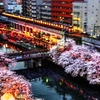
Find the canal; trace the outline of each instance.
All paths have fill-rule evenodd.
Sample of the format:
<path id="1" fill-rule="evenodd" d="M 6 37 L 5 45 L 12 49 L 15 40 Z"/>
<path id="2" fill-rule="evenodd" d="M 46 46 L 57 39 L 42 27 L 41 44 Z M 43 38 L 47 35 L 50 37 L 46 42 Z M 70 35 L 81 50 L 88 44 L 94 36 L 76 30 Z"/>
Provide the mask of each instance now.
<path id="1" fill-rule="evenodd" d="M 30 82 L 32 86 L 31 87 L 32 92 L 35 99 L 36 100 L 100 100 L 100 87 L 95 85 L 89 85 L 89 84 L 86 80 L 79 77 L 75 78 L 74 78 L 69 75 L 67 75 L 61 67 L 53 63 L 49 60 L 43 59 L 42 62 L 42 66 L 33 68 L 27 69 L 28 63 L 30 66 L 30 61 L 16 62 L 16 63 L 15 67 L 8 66 L 10 70 L 14 70 L 17 74 L 22 75 Z M 16 48 L 11 45 L 4 42 L 1 42 L 0 45 L 0 52 L 6 52 L 4 53 L 13 52 L 18 52 L 21 50 L 18 48 Z"/>

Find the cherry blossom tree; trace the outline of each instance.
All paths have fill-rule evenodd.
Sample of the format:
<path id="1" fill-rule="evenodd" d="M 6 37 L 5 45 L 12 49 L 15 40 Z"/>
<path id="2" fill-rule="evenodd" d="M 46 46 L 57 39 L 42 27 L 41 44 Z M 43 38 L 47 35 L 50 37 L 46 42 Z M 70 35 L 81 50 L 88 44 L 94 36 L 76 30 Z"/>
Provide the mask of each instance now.
<path id="1" fill-rule="evenodd" d="M 60 65 L 64 68 L 66 73 L 70 73 L 73 77 L 79 76 L 84 77 L 88 80 L 90 84 L 100 84 L 100 53 L 95 50 L 94 50 L 88 46 L 80 45 L 76 45 L 75 41 L 73 39 L 67 38 L 65 44 L 64 42 L 60 42 L 64 40 L 62 40 L 54 47 L 52 49 L 51 47 L 50 54 L 54 61 L 55 62 L 59 65 Z"/>
<path id="2" fill-rule="evenodd" d="M 33 100 L 32 95 L 32 93 L 30 89 L 31 85 L 28 81 L 29 80 L 26 80 L 24 76 L 17 75 L 15 72 L 9 70 L 7 66 L 5 65 L 10 64 L 13 66 L 14 66 L 15 60 L 16 59 L 11 59 L 6 56 L 8 55 L 0 54 L 0 100 L 15 100 L 19 98 L 21 99 L 21 98 L 25 100 Z"/>

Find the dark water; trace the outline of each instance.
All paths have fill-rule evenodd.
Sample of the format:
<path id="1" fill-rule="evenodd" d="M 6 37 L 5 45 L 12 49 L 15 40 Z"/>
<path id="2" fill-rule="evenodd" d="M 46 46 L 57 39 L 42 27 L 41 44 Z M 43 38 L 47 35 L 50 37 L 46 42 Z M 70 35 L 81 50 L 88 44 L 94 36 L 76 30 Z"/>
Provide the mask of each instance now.
<path id="1" fill-rule="evenodd" d="M 75 79 L 71 78 L 71 76 L 69 76 L 69 75 L 65 77 L 65 76 L 60 75 L 56 72 L 53 70 L 49 68 L 45 68 L 44 67 L 40 68 L 30 69 L 25 70 L 27 69 L 16 71 L 19 75 L 21 73 L 23 75 L 30 81 L 32 85 L 31 89 L 33 93 L 35 98 L 42 98 L 38 100 L 100 100 L 100 92 L 98 88 L 96 87 L 98 86 L 91 86 L 86 83 L 88 82 L 85 82 L 85 80 L 81 82 L 78 81 L 82 81 L 79 78 Z"/>
<path id="2" fill-rule="evenodd" d="M 43 62 L 47 62 L 47 63 L 46 67 L 41 67 L 43 66 L 36 68 L 30 69 L 26 69 L 26 61 L 22 61 L 24 62 L 17 62 L 15 68 L 11 68 L 11 66 L 9 66 L 10 69 L 15 70 L 16 70 L 17 73 L 25 76 L 30 82 L 32 84 L 31 89 L 35 98 L 35 100 L 100 100 L 100 86 L 90 85 L 89 84 L 87 81 L 81 78 L 73 78 L 69 75 L 63 75 L 63 73 L 65 72 L 58 68 L 56 70 L 56 66 L 46 61 Z M 12 52 L 12 51 L 9 47 L 5 48 L 4 49 L 3 45 L 0 45 L 0 52 L 6 52 L 4 53 Z M 17 52 L 16 49 L 15 52 Z M 48 66 L 50 67 L 47 67 Z M 55 69 L 52 69 L 53 68 Z"/>

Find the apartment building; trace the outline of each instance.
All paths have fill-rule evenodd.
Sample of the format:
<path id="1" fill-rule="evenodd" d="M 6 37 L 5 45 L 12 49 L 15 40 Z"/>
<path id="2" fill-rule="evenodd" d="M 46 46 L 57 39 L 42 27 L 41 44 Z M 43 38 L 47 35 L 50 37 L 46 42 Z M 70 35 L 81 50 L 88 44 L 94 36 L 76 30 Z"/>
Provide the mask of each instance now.
<path id="1" fill-rule="evenodd" d="M 43 0 L 41 7 L 41 18 L 42 20 L 51 21 L 51 0 Z"/>
<path id="2" fill-rule="evenodd" d="M 64 23 L 68 25 L 72 25 L 72 2 L 74 2 L 74 0 L 52 0 L 51 6 L 52 4 L 51 12 L 52 10 L 51 15 L 52 16 L 51 19 L 53 21 L 60 22 L 64 24 Z"/>
<path id="3" fill-rule="evenodd" d="M 99 19 L 100 15 L 100 0 L 92 0 L 92 3 L 91 0 L 87 0 L 83 2 L 74 2 L 73 5 L 73 26 L 74 30 L 86 33 L 93 35 L 96 35 L 94 34 L 98 35 L 99 33 L 99 27 L 95 27 L 98 26 L 100 26 L 100 17 Z"/>
<path id="4" fill-rule="evenodd" d="M 4 10 L 4 5 L 3 0 L 0 0 L 0 12 L 1 14 Z"/>
<path id="5" fill-rule="evenodd" d="M 85 1 L 83 0 L 22 0 L 22 3 L 23 15 L 26 16 L 38 19 L 50 21 L 55 22 L 60 22 L 62 25 L 62 23 L 68 25 L 72 25 L 72 14 L 73 10 L 72 12 L 73 8 L 71 7 L 73 7 L 72 3 L 75 1 Z"/>
<path id="6" fill-rule="evenodd" d="M 5 11 L 11 13 L 21 14 L 22 12 L 21 0 L 3 0 L 3 3 L 5 7 Z"/>
<path id="7" fill-rule="evenodd" d="M 36 17 L 40 14 L 38 14 L 38 10 L 37 9 L 41 10 L 42 0 L 22 0 L 22 15 L 26 16 L 27 17 L 34 18 L 38 18 Z"/>
<path id="8" fill-rule="evenodd" d="M 7 7 L 6 11 L 12 13 L 17 14 L 21 14 L 22 12 L 22 5 L 17 4 L 17 2 L 11 2 L 13 3 L 9 3 L 7 6 Z"/>

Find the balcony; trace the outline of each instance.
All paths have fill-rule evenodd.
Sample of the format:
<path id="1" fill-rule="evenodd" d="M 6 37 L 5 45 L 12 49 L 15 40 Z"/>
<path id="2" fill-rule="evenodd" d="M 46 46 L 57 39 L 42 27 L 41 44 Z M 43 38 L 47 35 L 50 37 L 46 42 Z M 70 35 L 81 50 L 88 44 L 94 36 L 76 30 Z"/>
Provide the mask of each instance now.
<path id="1" fill-rule="evenodd" d="M 63 0 L 63 2 L 69 1 L 67 2 L 73 2 L 75 0 Z M 61 1 L 62 3 L 62 0 L 53 0 L 58 2 Z"/>
<path id="2" fill-rule="evenodd" d="M 41 7 L 42 10 L 51 10 L 51 8 L 50 7 L 44 8 L 46 7 Z"/>
<path id="3" fill-rule="evenodd" d="M 43 16 L 41 17 L 44 19 L 51 19 L 51 17 Z"/>
<path id="4" fill-rule="evenodd" d="M 37 4 L 34 2 L 33 4 L 33 2 L 31 3 L 33 6 Z"/>
<path id="5" fill-rule="evenodd" d="M 72 24 L 72 21 L 66 20 L 63 22 L 70 24 Z"/>
<path id="6" fill-rule="evenodd" d="M 32 7 L 32 9 L 36 9 L 36 7 Z"/>
<path id="7" fill-rule="evenodd" d="M 72 15 L 68 14 L 64 14 L 56 13 L 52 12 L 52 15 L 55 16 L 59 16 L 67 18 L 72 18 Z"/>
<path id="8" fill-rule="evenodd" d="M 36 13 L 36 11 L 32 11 L 32 13 Z"/>
<path id="9" fill-rule="evenodd" d="M 52 7 L 53 6 L 65 7 L 67 8 L 70 7 L 71 9 L 72 5 L 73 4 L 64 4 L 56 3 L 52 3 Z"/>
<path id="10" fill-rule="evenodd" d="M 49 12 L 40 12 L 42 13 L 40 14 L 51 15 L 51 13 Z"/>
<path id="11" fill-rule="evenodd" d="M 51 3 L 45 3 L 44 6 L 46 5 L 47 6 L 51 6 Z"/>
<path id="12" fill-rule="evenodd" d="M 52 8 L 52 11 L 59 11 L 64 12 L 68 12 L 72 13 L 72 10 L 68 9 L 64 9 L 56 8 Z"/>

